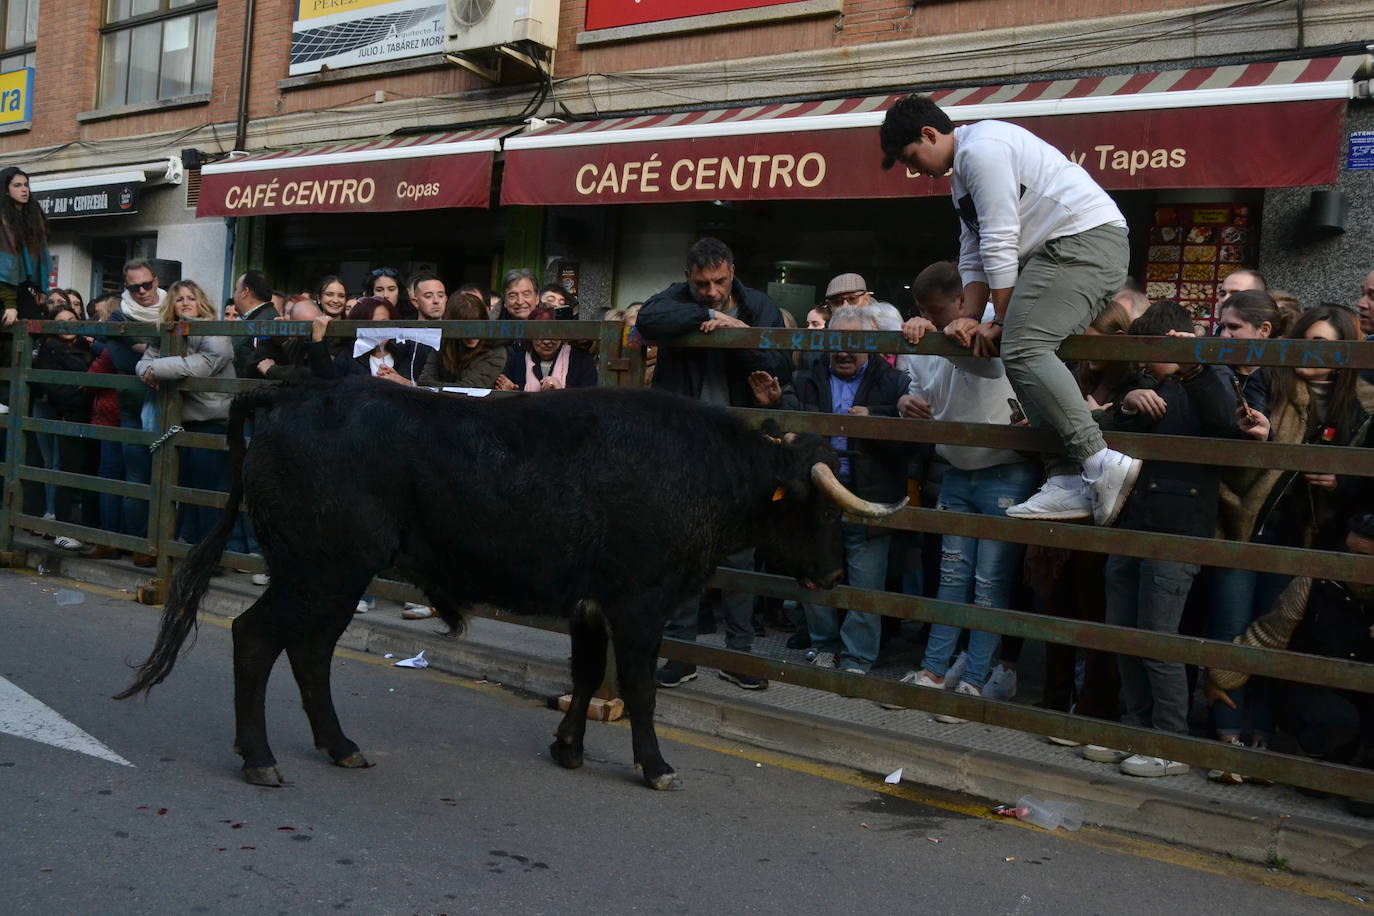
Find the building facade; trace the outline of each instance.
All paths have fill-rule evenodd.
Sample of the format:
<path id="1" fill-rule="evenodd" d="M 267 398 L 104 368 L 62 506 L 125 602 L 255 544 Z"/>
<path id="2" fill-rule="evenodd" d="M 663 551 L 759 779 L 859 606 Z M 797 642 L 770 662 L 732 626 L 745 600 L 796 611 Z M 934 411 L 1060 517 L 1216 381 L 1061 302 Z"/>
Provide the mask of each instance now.
<path id="1" fill-rule="evenodd" d="M 890 100 L 912 90 L 932 92 L 958 119 L 1005 118 L 1028 126 L 1082 163 L 1118 200 L 1132 227 L 1132 273 L 1153 298 L 1179 298 L 1204 317 L 1221 276 L 1245 263 L 1305 300 L 1353 304 L 1359 282 L 1374 265 L 1374 106 L 1368 94 L 1374 3 L 1343 0 L 1215 5 L 1177 0 L 1069 0 L 1011 3 L 988 0 L 519 0 L 0 0 L 0 161 L 27 169 L 52 222 L 57 284 L 90 294 L 118 286 L 118 265 L 131 254 L 156 258 L 165 275 L 192 277 L 221 295 L 243 267 L 262 266 L 280 289 L 306 288 L 333 272 L 357 286 L 373 267 L 436 268 L 450 281 L 491 285 L 505 266 L 530 266 L 575 288 L 586 314 L 642 299 L 681 277 L 683 251 L 700 234 L 718 234 L 736 249 L 742 278 L 803 315 L 834 273 L 860 271 L 879 296 L 906 308 L 903 288 L 923 265 L 957 251 L 957 224 L 942 184 L 878 167 L 877 126 Z"/>

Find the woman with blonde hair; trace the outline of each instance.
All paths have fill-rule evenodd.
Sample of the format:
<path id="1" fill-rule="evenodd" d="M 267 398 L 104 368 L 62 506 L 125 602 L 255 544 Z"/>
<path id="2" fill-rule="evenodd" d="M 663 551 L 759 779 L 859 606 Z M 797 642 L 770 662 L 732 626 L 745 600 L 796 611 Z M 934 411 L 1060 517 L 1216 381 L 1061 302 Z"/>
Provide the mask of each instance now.
<path id="1" fill-rule="evenodd" d="M 149 344 L 134 372 L 150 388 L 156 390 L 161 384 L 185 378 L 235 379 L 233 344 L 227 336 L 187 335 L 185 356 L 161 356 L 156 343 Z M 232 394 L 219 392 L 187 391 L 182 393 L 182 427 L 189 432 L 225 435 Z M 227 452 L 186 449 L 181 452 L 181 486 L 225 492 L 229 489 L 230 477 Z M 218 313 L 203 289 L 194 281 L 182 280 L 171 284 L 159 315 L 160 323 L 189 322 L 215 320 Z M 214 528 L 220 514 L 219 509 L 182 504 L 178 509 L 177 537 L 189 543 L 197 543 Z"/>

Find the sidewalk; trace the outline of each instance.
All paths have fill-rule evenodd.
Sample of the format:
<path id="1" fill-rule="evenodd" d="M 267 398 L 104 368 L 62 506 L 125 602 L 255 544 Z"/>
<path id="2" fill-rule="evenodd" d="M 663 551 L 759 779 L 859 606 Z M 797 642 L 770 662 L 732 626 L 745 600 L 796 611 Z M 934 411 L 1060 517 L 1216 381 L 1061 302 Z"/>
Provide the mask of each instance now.
<path id="1" fill-rule="evenodd" d="M 1056 746 L 1037 736 L 981 724 L 943 725 L 918 710 L 886 711 L 872 703 L 777 682 L 766 691 L 745 692 L 702 669 L 702 676 L 684 687 L 660 691 L 656 716 L 661 723 L 884 776 L 901 766 L 904 780 L 1007 803 L 1026 793 L 1081 802 L 1087 823 L 1260 864 L 1282 862 L 1292 872 L 1374 887 L 1374 821 L 1352 817 L 1338 799 L 1312 799 L 1284 786 L 1224 786 L 1207 781 L 1203 770 L 1153 780 L 1124 776 L 1115 767 L 1082 760 L 1077 749 Z M 398 603 L 379 599 L 373 612 L 357 616 L 340 641 L 342 648 L 407 657 L 422 649 L 436 670 L 486 679 L 540 695 L 557 696 L 569 690 L 567 636 L 476 617 L 460 639 L 446 638 L 436 621 L 403 621 Z M 20 534 L 13 549 L 29 551 L 28 565 L 83 581 L 134 591 L 148 576 L 127 561 L 90 561 L 53 548 L 49 542 Z M 243 574 L 231 573 L 214 579 L 201 611 L 231 617 L 247 608 L 261 591 Z M 784 648 L 785 636 L 773 632 L 755 641 L 754 652 L 801 663 L 803 652 Z M 1021 668 L 1033 672 L 1039 649 L 1028 642 Z M 875 676 L 899 678 L 904 666 L 875 669 Z M 721 646 L 720 636 L 703 636 L 701 642 Z"/>

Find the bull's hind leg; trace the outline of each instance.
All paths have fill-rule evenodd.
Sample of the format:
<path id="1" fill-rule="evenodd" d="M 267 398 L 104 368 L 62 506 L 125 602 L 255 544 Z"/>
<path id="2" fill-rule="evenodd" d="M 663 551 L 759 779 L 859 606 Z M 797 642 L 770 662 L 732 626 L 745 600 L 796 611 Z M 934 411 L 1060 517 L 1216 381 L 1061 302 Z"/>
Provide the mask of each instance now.
<path id="1" fill-rule="evenodd" d="M 657 790 L 679 790 L 683 788 L 681 780 L 663 758 L 660 751 L 653 720 L 656 698 L 656 686 L 653 675 L 661 634 L 662 620 L 644 608 L 622 609 L 619 614 L 611 619 L 611 634 L 615 648 L 620 689 L 632 727 L 632 745 L 635 764 L 647 785 Z"/>
<path id="2" fill-rule="evenodd" d="M 268 590 L 246 611 L 234 619 L 232 626 L 236 733 L 235 750 L 243 759 L 243 772 L 246 780 L 254 785 L 277 786 L 284 784 L 267 740 L 265 717 L 265 696 L 270 672 L 284 646 L 281 640 L 279 622 L 273 619 L 274 586 L 269 586 Z"/>
<path id="3" fill-rule="evenodd" d="M 552 758 L 566 769 L 582 767 L 587 713 L 590 700 L 604 678 L 606 661 L 607 637 L 604 620 L 599 612 L 588 612 L 579 607 L 570 619 L 571 665 L 573 684 L 570 705 L 555 734 L 555 740 L 549 748 Z"/>
<path id="4" fill-rule="evenodd" d="M 312 730 L 315 746 L 329 755 L 336 765 L 351 768 L 362 768 L 370 765 L 360 752 L 358 746 L 343 733 L 333 704 L 330 680 L 330 667 L 335 646 L 352 617 L 354 600 L 339 609 L 330 608 L 327 616 L 312 617 L 306 633 L 289 642 L 286 649 Z M 334 600 L 330 605 L 338 605 L 340 601 Z"/>

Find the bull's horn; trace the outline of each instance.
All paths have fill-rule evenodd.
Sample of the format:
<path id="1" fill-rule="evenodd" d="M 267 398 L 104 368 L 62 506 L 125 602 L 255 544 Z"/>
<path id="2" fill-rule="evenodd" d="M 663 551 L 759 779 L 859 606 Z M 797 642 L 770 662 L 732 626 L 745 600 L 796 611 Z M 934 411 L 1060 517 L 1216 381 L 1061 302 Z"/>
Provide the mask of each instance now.
<path id="1" fill-rule="evenodd" d="M 877 503 L 862 499 L 850 491 L 839 481 L 830 467 L 823 462 L 816 462 L 812 468 L 812 480 L 838 507 L 855 516 L 876 519 L 887 518 L 905 506 L 909 500 L 905 497 L 897 503 L 887 504 Z"/>

